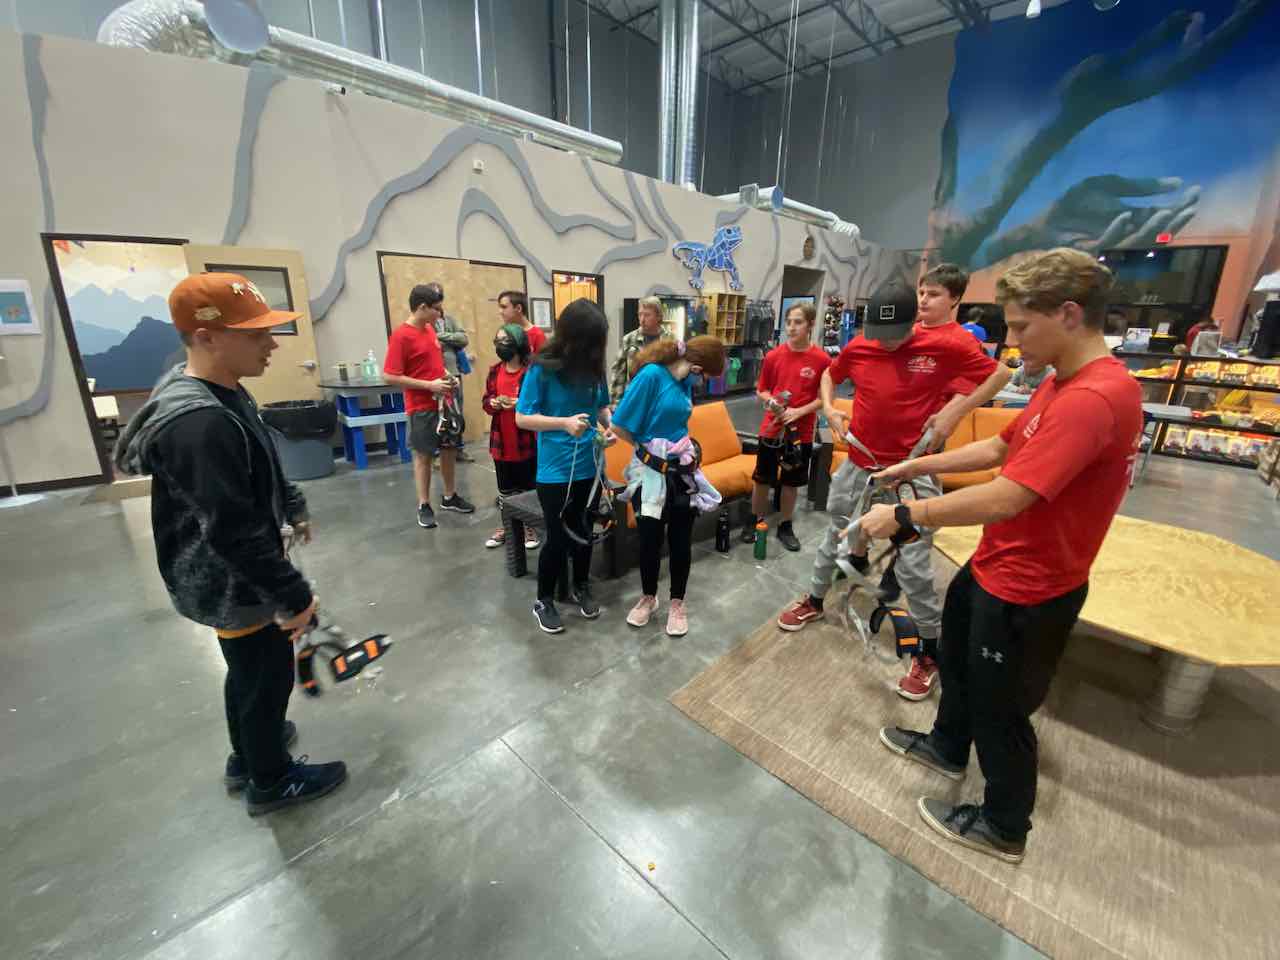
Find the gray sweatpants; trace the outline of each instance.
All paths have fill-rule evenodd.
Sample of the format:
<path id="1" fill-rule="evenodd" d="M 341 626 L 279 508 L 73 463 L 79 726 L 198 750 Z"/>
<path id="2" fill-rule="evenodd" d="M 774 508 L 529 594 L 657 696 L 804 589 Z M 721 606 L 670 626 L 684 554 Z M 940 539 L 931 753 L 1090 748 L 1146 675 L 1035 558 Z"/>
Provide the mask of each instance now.
<path id="1" fill-rule="evenodd" d="M 836 568 L 836 558 L 843 545 L 838 535 L 847 525 L 863 495 L 871 474 L 848 459 L 832 478 L 829 490 L 827 508 L 830 524 L 818 551 L 813 570 L 811 592 L 815 598 L 824 598 L 832 583 Z M 906 597 L 909 610 L 923 638 L 935 639 L 939 636 L 942 613 L 942 604 L 935 587 L 931 563 L 932 529 L 919 526 L 921 538 L 902 548 L 895 567 L 895 573 Z M 913 480 L 920 499 L 941 496 L 941 491 L 934 476 L 923 476 Z M 894 502 L 891 492 L 886 489 L 875 494 L 872 502 Z"/>

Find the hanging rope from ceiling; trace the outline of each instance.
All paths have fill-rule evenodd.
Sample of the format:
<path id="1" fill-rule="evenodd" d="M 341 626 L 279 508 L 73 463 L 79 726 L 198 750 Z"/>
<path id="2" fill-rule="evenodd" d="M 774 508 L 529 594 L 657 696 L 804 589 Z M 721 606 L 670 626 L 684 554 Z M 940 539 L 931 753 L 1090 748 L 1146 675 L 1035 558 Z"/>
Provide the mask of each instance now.
<path id="1" fill-rule="evenodd" d="M 829 98 L 831 83 L 831 75 L 836 25 L 836 12 L 834 6 L 832 10 L 826 80 L 822 113 L 820 139 L 817 156 L 817 169 L 814 205 L 820 205 L 822 189 L 822 165 Z"/>
<path id="2" fill-rule="evenodd" d="M 780 189 L 784 188 L 786 173 L 786 162 L 789 157 L 789 132 L 792 106 L 794 98 L 795 71 L 799 11 L 799 0 L 792 0 L 792 9 L 790 17 L 790 38 L 787 59 L 787 80 L 784 88 L 783 107 L 780 113 L 780 124 L 777 163 L 775 177 L 775 182 Z"/>

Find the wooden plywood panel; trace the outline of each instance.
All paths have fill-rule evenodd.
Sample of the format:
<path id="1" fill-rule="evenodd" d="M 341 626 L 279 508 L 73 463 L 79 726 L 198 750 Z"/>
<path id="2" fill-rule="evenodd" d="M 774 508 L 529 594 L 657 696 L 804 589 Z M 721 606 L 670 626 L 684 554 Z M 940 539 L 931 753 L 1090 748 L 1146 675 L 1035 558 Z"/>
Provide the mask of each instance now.
<path id="1" fill-rule="evenodd" d="M 526 281 L 524 269 L 520 267 L 471 263 L 471 294 L 475 310 L 471 324 L 467 327 L 472 353 L 476 358 L 473 375 L 467 378 L 464 387 L 464 410 L 468 425 L 467 438 L 475 437 L 487 440 L 489 429 L 489 418 L 482 410 L 481 403 L 487 371 L 498 359 L 493 347 L 494 336 L 501 323 L 497 301 L 500 293 L 511 289 L 525 291 Z"/>

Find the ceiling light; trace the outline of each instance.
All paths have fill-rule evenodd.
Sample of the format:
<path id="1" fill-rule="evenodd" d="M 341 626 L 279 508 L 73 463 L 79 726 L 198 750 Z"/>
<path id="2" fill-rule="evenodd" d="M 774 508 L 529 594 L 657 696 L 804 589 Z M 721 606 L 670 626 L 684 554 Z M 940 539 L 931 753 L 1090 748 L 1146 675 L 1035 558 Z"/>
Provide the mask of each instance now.
<path id="1" fill-rule="evenodd" d="M 1030 1 L 1026 10 L 1026 17 L 1030 19 L 1039 17 L 1041 10 L 1041 0 L 1030 0 Z"/>

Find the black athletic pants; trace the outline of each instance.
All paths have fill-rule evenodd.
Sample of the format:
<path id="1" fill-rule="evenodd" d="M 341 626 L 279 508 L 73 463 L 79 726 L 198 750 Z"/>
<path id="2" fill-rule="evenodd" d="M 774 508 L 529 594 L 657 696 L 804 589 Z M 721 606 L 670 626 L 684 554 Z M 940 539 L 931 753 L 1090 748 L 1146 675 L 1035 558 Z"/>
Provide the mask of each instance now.
<path id="1" fill-rule="evenodd" d="M 671 584 L 670 597 L 676 600 L 684 600 L 691 566 L 691 545 L 693 525 L 697 514 L 692 508 L 675 508 L 667 504 L 661 519 L 637 516 L 637 527 L 640 544 L 640 565 L 643 593 L 647 596 L 657 596 L 661 551 L 665 532 L 668 545 Z"/>
<path id="2" fill-rule="evenodd" d="M 1023 841 L 1031 828 L 1030 816 L 1035 804 L 1037 780 L 1037 738 L 1029 718 L 1045 700 L 1069 635 L 1087 595 L 1087 585 L 1031 607 L 1004 602 L 979 587 L 966 564 L 952 581 L 944 603 L 939 655 L 942 694 L 931 739 L 946 759 L 966 765 L 973 744 L 987 785 L 982 809 L 985 819 L 1009 841 Z"/>
<path id="3" fill-rule="evenodd" d="M 230 639 L 218 638 L 228 669 L 224 689 L 227 724 L 232 752 L 243 757 L 250 775 L 256 785 L 265 786 L 275 783 L 285 773 L 290 757 L 283 745 L 282 735 L 287 707 L 294 683 L 294 647 L 287 634 L 274 624 L 270 624 L 249 635 Z"/>
<path id="4" fill-rule="evenodd" d="M 559 575 L 567 559 L 572 561 L 573 585 L 588 582 L 592 549 L 590 542 L 591 529 L 580 530 L 594 478 L 586 478 L 570 483 L 549 484 L 537 483 L 537 492 L 544 516 L 546 540 L 541 550 L 538 563 L 538 598 L 545 601 L 554 600 Z M 575 531 L 589 542 L 585 545 L 572 541 L 564 530 L 564 518 L 574 524 Z"/>

